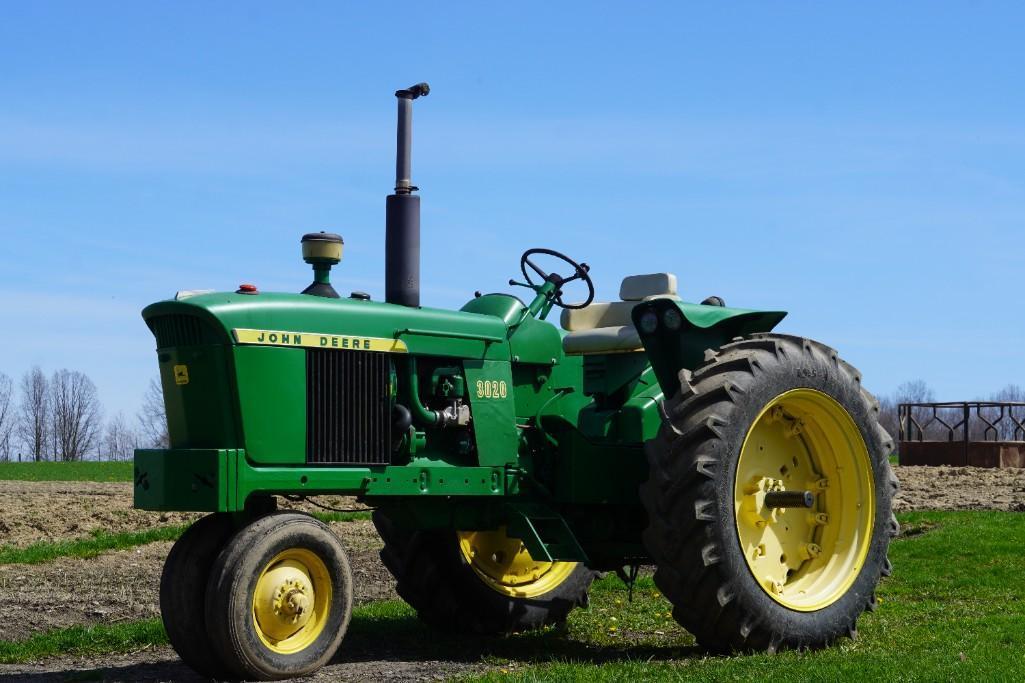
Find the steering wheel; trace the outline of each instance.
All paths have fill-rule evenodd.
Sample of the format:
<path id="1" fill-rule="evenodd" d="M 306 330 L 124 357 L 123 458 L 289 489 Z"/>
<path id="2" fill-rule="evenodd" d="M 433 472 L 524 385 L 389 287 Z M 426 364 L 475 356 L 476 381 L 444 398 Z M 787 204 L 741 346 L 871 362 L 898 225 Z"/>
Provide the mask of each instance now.
<path id="1" fill-rule="evenodd" d="M 585 307 L 593 301 L 595 293 L 594 285 L 589 275 L 589 266 L 585 263 L 577 263 L 564 254 L 553 250 L 542 248 L 533 248 L 524 252 L 520 262 L 521 272 L 528 283 L 535 288 L 539 285 L 534 282 L 527 270 L 528 265 L 543 281 L 551 282 L 556 285 L 556 289 L 553 293 L 552 302 L 565 309 L 580 309 Z M 547 273 L 536 265 L 529 257 L 536 254 L 540 254 L 554 257 L 561 260 L 574 268 L 574 274 L 566 279 L 555 273 Z M 588 295 L 584 303 L 574 304 L 567 304 L 562 300 L 563 286 L 575 280 L 582 280 L 588 288 Z"/>

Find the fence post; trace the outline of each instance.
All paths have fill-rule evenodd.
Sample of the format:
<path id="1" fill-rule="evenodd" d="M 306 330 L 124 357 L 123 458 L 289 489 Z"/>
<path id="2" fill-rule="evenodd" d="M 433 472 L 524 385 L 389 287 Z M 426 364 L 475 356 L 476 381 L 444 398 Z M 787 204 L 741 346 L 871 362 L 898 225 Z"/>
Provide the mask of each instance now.
<path id="1" fill-rule="evenodd" d="M 963 458 L 964 456 L 964 466 L 967 466 L 969 461 L 969 425 L 970 409 L 969 405 L 966 401 L 963 405 L 963 427 L 964 449 Z"/>

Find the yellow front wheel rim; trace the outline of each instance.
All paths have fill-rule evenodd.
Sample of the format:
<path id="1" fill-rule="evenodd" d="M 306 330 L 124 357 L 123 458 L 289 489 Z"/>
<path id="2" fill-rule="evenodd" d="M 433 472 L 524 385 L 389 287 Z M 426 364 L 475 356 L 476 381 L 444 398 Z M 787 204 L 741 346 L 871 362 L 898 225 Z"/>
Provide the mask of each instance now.
<path id="1" fill-rule="evenodd" d="M 301 548 L 291 548 L 280 553 L 267 563 L 257 580 L 253 597 L 253 618 L 256 632 L 263 644 L 272 651 L 282 654 L 292 654 L 300 651 L 314 643 L 324 629 L 332 602 L 332 585 L 327 567 L 323 560 L 312 551 Z"/>
<path id="2" fill-rule="evenodd" d="M 481 580 L 492 589 L 507 597 L 528 598 L 536 597 L 553 590 L 567 580 L 578 565 L 574 562 L 541 562 L 533 560 L 520 539 L 506 536 L 506 528 L 490 531 L 463 531 L 457 532 L 461 552 L 465 560 Z"/>
<path id="3" fill-rule="evenodd" d="M 839 600 L 853 584 L 865 562 L 870 547 L 875 515 L 875 495 L 871 461 L 863 438 L 851 415 L 832 397 L 813 389 L 796 389 L 779 394 L 762 409 L 745 437 L 737 465 L 734 491 L 737 532 L 747 564 L 756 581 L 771 598 L 794 611 L 816 611 Z M 767 494 L 782 491 L 810 491 L 813 496 L 813 507 L 770 507 L 765 504 Z"/>

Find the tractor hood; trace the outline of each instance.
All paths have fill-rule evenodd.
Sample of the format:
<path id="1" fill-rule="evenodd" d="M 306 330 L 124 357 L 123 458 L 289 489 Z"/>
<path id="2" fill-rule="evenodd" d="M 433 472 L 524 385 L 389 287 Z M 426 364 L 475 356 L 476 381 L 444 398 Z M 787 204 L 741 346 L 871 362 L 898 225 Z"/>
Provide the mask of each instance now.
<path id="1" fill-rule="evenodd" d="M 413 353 L 470 358 L 508 359 L 508 329 L 501 319 L 490 315 L 425 308 L 417 308 L 358 299 L 335 299 L 288 293 L 210 293 L 154 303 L 144 309 L 142 315 L 157 339 L 158 348 L 204 344 L 250 344 L 270 346 L 332 348 Z"/>

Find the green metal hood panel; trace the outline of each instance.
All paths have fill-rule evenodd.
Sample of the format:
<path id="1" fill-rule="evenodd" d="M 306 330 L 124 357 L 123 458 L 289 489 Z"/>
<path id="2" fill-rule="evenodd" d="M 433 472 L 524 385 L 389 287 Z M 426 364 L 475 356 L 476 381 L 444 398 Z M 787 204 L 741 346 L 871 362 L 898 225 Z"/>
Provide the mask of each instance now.
<path id="1" fill-rule="evenodd" d="M 146 307 L 141 314 L 151 327 L 153 319 L 165 316 L 192 316 L 205 320 L 224 336 L 222 343 L 236 343 L 235 330 L 252 330 L 401 340 L 411 353 L 475 358 L 508 359 L 507 328 L 501 319 L 488 315 L 427 308 L 411 308 L 387 303 L 349 299 L 331 299 L 298 294 L 266 293 L 251 295 L 232 293 L 210 293 L 182 299 L 158 302 Z"/>

